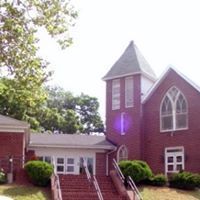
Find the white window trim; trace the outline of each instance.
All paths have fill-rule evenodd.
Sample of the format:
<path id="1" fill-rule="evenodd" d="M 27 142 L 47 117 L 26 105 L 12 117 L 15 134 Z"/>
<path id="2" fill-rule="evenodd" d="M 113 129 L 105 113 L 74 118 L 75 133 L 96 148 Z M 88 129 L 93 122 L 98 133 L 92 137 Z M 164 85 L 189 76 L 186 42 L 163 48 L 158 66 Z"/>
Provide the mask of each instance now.
<path id="1" fill-rule="evenodd" d="M 65 165 L 65 157 L 63 156 L 57 156 L 55 162 L 56 167 L 55 165 L 56 169 L 57 174 L 66 174 Z M 64 163 L 62 164 L 57 163 L 57 158 L 63 158 L 64 159 Z M 62 171 L 57 171 L 57 166 L 63 166 L 63 171 L 61 172 Z"/>
<path id="2" fill-rule="evenodd" d="M 169 147 L 165 148 L 165 175 L 167 176 L 168 173 L 177 173 L 180 171 L 176 170 L 172 171 L 168 171 L 168 164 L 169 166 L 168 162 L 168 158 L 170 154 L 174 156 L 174 155 L 176 156 L 180 155 L 178 156 L 182 156 L 182 162 L 179 164 L 182 164 L 182 168 L 184 171 L 185 167 L 185 154 L 184 147 L 182 146 L 177 146 L 175 147 Z M 182 151 L 180 152 L 166 152 L 169 150 L 178 150 L 178 149 Z"/>
<path id="3" fill-rule="evenodd" d="M 125 108 L 135 107 L 134 106 L 134 80 L 132 76 L 130 77 L 126 77 L 125 80 Z M 132 81 L 132 93 L 131 91 L 132 98 L 131 96 L 132 100 L 132 104 L 131 105 L 127 105 L 128 101 L 128 100 L 127 96 L 128 98 L 127 92 L 128 86 L 127 81 L 130 80 Z"/>
<path id="4" fill-rule="evenodd" d="M 120 99 L 121 101 L 120 97 L 121 99 L 120 92 L 120 79 L 114 79 L 116 80 L 112 80 L 112 103 L 111 101 L 112 105 L 112 110 L 116 110 L 120 109 L 120 103 L 121 103 Z M 119 106 L 117 103 L 117 106 L 114 102 L 114 99 L 117 98 L 118 98 L 119 104 Z M 118 89 L 118 93 L 116 94 L 114 94 L 114 89 L 118 88 L 116 89 Z"/>
<path id="5" fill-rule="evenodd" d="M 126 145 L 121 145 L 118 150 L 117 153 L 117 162 L 121 161 L 120 160 L 120 153 L 121 149 L 125 148 L 126 149 L 127 157 L 126 157 L 128 160 L 128 147 L 127 149 Z"/>
<path id="6" fill-rule="evenodd" d="M 45 161 L 46 156 L 47 157 L 50 157 L 50 164 L 53 164 L 53 157 L 50 155 L 38 155 L 35 157 L 40 158 L 42 158 L 41 161 L 46 162 L 48 161 Z M 39 159 L 39 160 L 40 160 L 41 159 Z"/>
<path id="7" fill-rule="evenodd" d="M 168 132 L 172 131 L 171 132 L 183 130 L 188 130 L 189 126 L 188 128 L 188 102 L 185 96 L 177 87 L 173 86 L 167 91 L 162 100 L 160 106 L 160 132 Z M 176 128 L 176 109 L 174 108 L 176 104 L 177 103 L 173 104 L 172 105 L 172 110 L 173 108 L 172 112 L 173 126 L 173 128 L 171 129 L 167 129 L 163 130 L 162 127 L 162 109 L 163 101 L 165 100 L 166 94 L 172 103 L 172 100 L 170 96 L 168 95 L 168 91 L 172 89 L 171 88 L 175 88 L 179 91 L 179 95 L 180 93 L 184 98 L 186 102 L 187 109 L 186 116 L 187 117 L 186 120 L 186 127 L 184 128 Z M 175 101 L 176 103 L 177 99 L 177 97 Z M 178 94 L 177 96 L 179 96 Z"/>

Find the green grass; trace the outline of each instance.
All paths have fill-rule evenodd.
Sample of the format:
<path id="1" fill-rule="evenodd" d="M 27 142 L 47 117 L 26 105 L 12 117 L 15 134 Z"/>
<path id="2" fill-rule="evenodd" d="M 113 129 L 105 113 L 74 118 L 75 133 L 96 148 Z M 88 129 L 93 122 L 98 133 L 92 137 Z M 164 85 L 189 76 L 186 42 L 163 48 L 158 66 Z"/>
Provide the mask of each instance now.
<path id="1" fill-rule="evenodd" d="M 145 186 L 143 187 L 139 187 L 139 189 L 144 199 L 145 200 L 200 200 L 200 190 L 190 191 L 175 189 L 170 188 L 166 187 L 157 187 L 149 186 Z"/>
<path id="2" fill-rule="evenodd" d="M 13 198 L 15 200 L 49 200 L 51 199 L 50 194 L 50 190 L 49 190 L 45 188 L 35 187 L 31 186 L 27 186 L 9 185 L 0 185 L 0 195 L 2 195 Z"/>

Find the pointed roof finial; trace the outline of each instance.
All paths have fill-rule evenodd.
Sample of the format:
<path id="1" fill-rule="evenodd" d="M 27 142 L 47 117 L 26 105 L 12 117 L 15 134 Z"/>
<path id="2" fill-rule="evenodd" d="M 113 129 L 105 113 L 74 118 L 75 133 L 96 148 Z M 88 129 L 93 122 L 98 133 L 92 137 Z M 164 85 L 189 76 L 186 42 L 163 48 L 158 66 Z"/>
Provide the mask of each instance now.
<path id="1" fill-rule="evenodd" d="M 108 72 L 103 78 L 103 80 L 108 80 L 112 79 L 126 76 L 131 75 L 138 73 L 141 73 L 149 77 L 154 80 L 156 79 L 156 78 L 155 74 L 146 60 L 140 52 L 136 45 L 135 46 L 134 41 L 130 41 L 129 45 L 127 47 L 123 53 L 120 57 L 111 68 Z"/>

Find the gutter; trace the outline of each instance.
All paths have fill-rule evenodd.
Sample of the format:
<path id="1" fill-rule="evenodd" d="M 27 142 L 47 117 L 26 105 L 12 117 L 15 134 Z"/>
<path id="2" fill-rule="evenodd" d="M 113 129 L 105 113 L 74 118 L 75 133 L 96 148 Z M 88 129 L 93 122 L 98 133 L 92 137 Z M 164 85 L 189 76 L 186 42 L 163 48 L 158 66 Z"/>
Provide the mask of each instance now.
<path id="1" fill-rule="evenodd" d="M 28 148 L 71 148 L 69 149 L 73 148 L 78 149 L 78 148 L 83 149 L 95 149 L 108 150 L 112 150 L 113 148 L 112 146 L 108 147 L 109 146 L 89 146 L 73 145 L 56 145 L 40 144 L 32 144 L 30 142 Z"/>
<path id="2" fill-rule="evenodd" d="M 109 151 L 111 152 L 106 153 L 106 176 L 110 175 L 108 174 L 109 166 L 109 159 L 108 159 L 110 154 L 114 153 L 117 149 L 116 145 L 114 149 L 115 150 Z"/>

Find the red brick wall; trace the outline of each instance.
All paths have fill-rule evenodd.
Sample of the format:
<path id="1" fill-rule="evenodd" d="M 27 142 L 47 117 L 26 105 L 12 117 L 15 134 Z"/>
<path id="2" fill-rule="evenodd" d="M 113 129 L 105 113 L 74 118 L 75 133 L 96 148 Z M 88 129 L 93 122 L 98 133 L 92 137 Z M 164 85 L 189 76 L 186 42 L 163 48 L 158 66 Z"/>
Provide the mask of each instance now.
<path id="1" fill-rule="evenodd" d="M 96 153 L 96 175 L 106 175 L 106 153 Z"/>
<path id="2" fill-rule="evenodd" d="M 200 150 L 199 152 L 200 139 L 200 93 L 178 75 L 175 71 L 171 70 L 150 98 L 144 105 L 144 134 L 145 148 L 144 152 L 145 160 L 149 163 L 152 168 L 154 172 L 164 172 L 165 168 L 164 161 L 164 151 L 166 147 L 183 146 L 185 151 L 185 160 L 186 158 L 185 166 L 185 170 L 196 172 L 200 172 Z M 160 104 L 164 95 L 170 87 L 175 86 L 180 89 L 185 96 L 188 102 L 188 115 L 189 119 L 188 123 L 189 127 L 188 130 L 174 131 L 174 133 L 168 132 L 160 132 Z"/>
<path id="3" fill-rule="evenodd" d="M 13 164 L 14 170 L 16 170 L 22 167 L 22 161 L 24 150 L 24 133 L 20 133 L 0 132 L 0 161 L 1 159 L 0 165 L 1 165 L 0 167 L 4 167 L 7 172 L 9 169 L 9 156 L 13 156 Z"/>
<path id="4" fill-rule="evenodd" d="M 116 110 L 112 110 L 112 80 L 108 80 L 106 84 L 106 135 L 107 139 L 111 141 L 115 144 L 119 146 L 123 144 L 124 144 L 128 147 L 129 155 L 129 159 L 140 159 L 141 157 L 141 136 L 140 132 L 141 128 L 140 118 L 141 114 L 141 88 L 140 75 L 135 75 L 133 76 L 134 84 L 134 107 L 129 108 L 125 108 L 125 77 L 121 78 L 120 81 L 120 99 L 121 97 L 120 104 L 120 109 Z M 125 135 L 121 135 L 120 133 L 120 129 L 117 129 L 116 126 L 117 123 L 120 124 L 120 116 L 122 112 L 125 112 L 125 116 L 127 129 Z"/>

